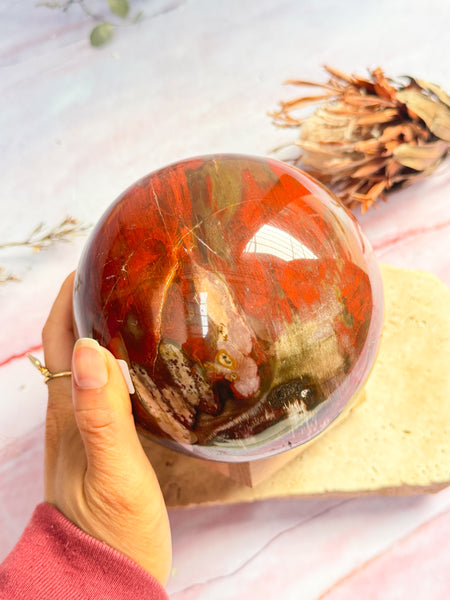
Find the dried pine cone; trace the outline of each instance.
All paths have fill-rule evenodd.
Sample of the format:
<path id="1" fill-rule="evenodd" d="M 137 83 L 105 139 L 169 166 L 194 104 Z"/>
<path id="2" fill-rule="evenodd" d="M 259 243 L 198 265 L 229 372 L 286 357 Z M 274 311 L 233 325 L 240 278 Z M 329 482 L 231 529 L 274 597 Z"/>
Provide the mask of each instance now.
<path id="1" fill-rule="evenodd" d="M 323 84 L 300 80 L 292 80 L 285 83 L 314 86 L 324 89 L 323 95 L 303 96 L 287 102 L 282 102 L 280 110 L 272 114 L 275 123 L 282 127 L 300 127 L 300 135 L 295 144 L 301 148 L 300 155 L 291 162 L 303 167 L 315 177 L 333 189 L 344 204 L 350 207 L 361 205 L 363 213 L 395 186 L 410 183 L 431 174 L 446 157 L 450 146 L 450 98 L 439 86 L 408 76 L 406 86 L 388 80 L 380 68 L 373 70 L 369 79 L 348 75 L 326 66 L 330 79 Z M 318 102 L 322 103 L 312 115 L 302 118 L 295 116 L 297 110 Z"/>

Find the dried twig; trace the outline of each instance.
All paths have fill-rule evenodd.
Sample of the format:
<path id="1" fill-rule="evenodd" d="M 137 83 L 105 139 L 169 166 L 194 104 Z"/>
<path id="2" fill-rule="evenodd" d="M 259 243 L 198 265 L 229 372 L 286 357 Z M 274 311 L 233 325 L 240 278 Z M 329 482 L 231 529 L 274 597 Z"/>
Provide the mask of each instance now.
<path id="1" fill-rule="evenodd" d="M 0 285 L 6 284 L 6 283 L 14 281 L 19 281 L 19 280 L 15 275 L 11 273 L 6 271 L 4 268 L 0 267 Z"/>
<path id="2" fill-rule="evenodd" d="M 0 250 L 13 247 L 30 247 L 34 252 L 38 252 L 58 242 L 66 242 L 70 241 L 76 236 L 85 233 L 90 227 L 80 224 L 77 219 L 70 217 L 66 217 L 61 223 L 51 229 L 46 229 L 44 223 L 40 223 L 27 238 L 21 241 L 13 241 L 0 244 Z M 15 281 L 19 281 L 19 278 L 12 273 L 8 272 L 2 267 L 0 267 L 0 285 Z"/>
<path id="3" fill-rule="evenodd" d="M 0 244 L 0 249 L 15 247 L 31 247 L 35 253 L 52 245 L 56 242 L 64 242 L 71 241 L 74 237 L 87 231 L 88 227 L 79 223 L 78 220 L 71 217 L 66 217 L 60 224 L 45 232 L 45 223 L 40 223 L 27 238 L 21 241 L 16 241 Z"/>

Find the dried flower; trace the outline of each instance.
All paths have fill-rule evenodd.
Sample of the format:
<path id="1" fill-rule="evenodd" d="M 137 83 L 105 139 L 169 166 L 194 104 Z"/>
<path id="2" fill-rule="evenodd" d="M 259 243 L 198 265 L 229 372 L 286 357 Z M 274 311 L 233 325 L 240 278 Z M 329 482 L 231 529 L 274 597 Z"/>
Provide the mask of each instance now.
<path id="1" fill-rule="evenodd" d="M 272 114 L 275 124 L 281 127 L 300 127 L 299 137 L 294 143 L 302 150 L 291 162 L 302 167 L 331 188 L 348 207 L 361 206 L 363 213 L 395 186 L 409 184 L 431 174 L 450 152 L 450 97 L 437 85 L 407 76 L 405 85 L 387 79 L 380 68 L 373 70 L 368 78 L 345 74 L 326 65 L 330 78 L 325 84 L 301 80 L 289 80 L 289 84 L 318 87 L 324 90 L 322 94 L 301 97 L 281 103 L 281 108 Z M 301 117 L 296 112 L 314 103 L 321 103 L 314 113 Z"/>

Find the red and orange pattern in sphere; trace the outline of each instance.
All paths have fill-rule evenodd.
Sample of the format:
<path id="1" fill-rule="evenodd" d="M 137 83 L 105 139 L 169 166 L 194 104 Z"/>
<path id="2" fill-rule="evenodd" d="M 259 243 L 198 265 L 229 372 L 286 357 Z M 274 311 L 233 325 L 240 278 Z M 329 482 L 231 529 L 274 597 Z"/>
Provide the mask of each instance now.
<path id="1" fill-rule="evenodd" d="M 326 428 L 340 413 L 365 380 L 375 359 L 382 323 L 382 290 L 378 268 L 355 220 L 327 190 L 298 169 L 274 160 L 236 155 L 216 155 L 186 160 L 152 173 L 128 189 L 102 217 L 88 243 L 78 268 L 74 296 L 75 319 L 79 335 L 93 337 L 128 364 L 135 389 L 132 399 L 136 423 L 142 431 L 176 449 L 210 459 L 235 461 L 266 457 L 308 441 Z"/>

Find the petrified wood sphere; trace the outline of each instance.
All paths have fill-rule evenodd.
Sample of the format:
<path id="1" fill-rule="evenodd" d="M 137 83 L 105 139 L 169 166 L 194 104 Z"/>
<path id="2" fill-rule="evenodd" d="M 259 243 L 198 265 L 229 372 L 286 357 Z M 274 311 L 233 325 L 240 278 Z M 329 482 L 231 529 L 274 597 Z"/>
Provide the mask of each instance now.
<path id="1" fill-rule="evenodd" d="M 327 190 L 301 171 L 279 161 L 238 155 L 213 155 L 179 162 L 148 175 L 127 190 L 107 211 L 89 239 L 77 272 L 74 296 L 75 321 L 79 336 L 91 336 L 128 363 L 135 390 L 131 400 L 138 429 L 177 450 L 213 460 L 242 461 L 266 457 L 304 443 L 321 433 L 341 412 L 366 379 L 375 359 L 381 333 L 383 300 L 380 275 L 367 242 L 354 219 Z"/>

